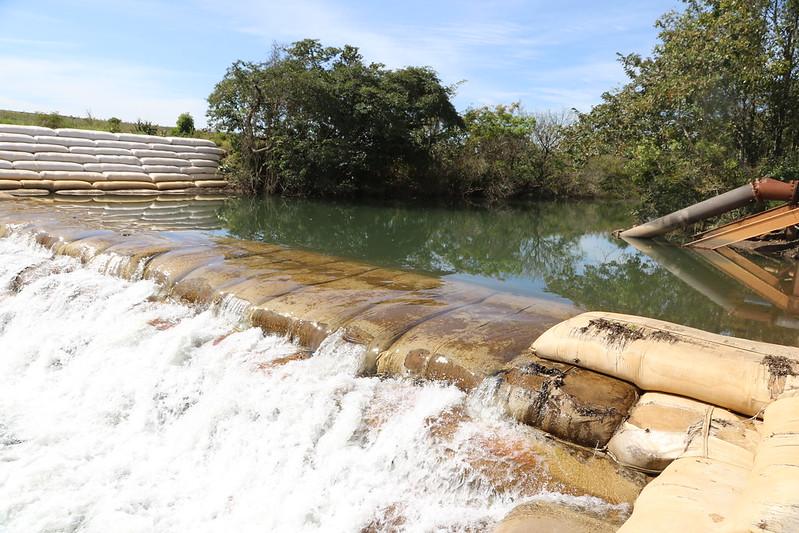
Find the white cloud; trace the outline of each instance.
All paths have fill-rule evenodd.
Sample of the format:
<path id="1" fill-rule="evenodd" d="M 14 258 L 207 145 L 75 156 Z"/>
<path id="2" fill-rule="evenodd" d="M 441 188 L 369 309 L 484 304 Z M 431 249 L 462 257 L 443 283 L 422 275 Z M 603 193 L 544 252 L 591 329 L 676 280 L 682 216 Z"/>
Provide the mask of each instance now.
<path id="1" fill-rule="evenodd" d="M 94 117 L 105 118 L 116 116 L 127 121 L 134 121 L 139 118 L 165 125 L 173 124 L 178 114 L 185 111 L 192 113 L 198 125 L 204 125 L 206 104 L 203 98 L 174 92 L 169 81 L 179 75 L 185 74 L 145 67 L 115 63 L 93 59 L 38 58 L 0 55 L 0 70 L 3 74 L 3 86 L 0 95 L 0 108 L 28 111 L 58 112 L 71 115 L 84 116 L 88 110 Z"/>

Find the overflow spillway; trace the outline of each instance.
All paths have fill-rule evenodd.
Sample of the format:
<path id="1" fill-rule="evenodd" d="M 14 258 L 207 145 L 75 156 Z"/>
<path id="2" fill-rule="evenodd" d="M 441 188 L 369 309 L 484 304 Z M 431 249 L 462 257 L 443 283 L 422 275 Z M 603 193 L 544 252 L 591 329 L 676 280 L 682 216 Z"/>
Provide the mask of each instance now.
<path id="1" fill-rule="evenodd" d="M 510 502 L 534 501 L 510 515 L 500 530 L 571 524 L 575 531 L 615 530 L 627 516 L 622 506 L 633 502 L 652 474 L 665 470 L 666 481 L 675 469 L 724 460 L 716 445 L 744 458 L 735 487 L 745 487 L 752 455 L 760 449 L 759 426 L 721 408 L 752 416 L 796 388 L 799 360 L 796 349 L 721 337 L 674 325 L 614 315 L 590 315 L 568 305 L 499 293 L 484 288 L 269 244 L 214 237 L 201 232 L 115 230 L 39 202 L 0 201 L 0 241 L 29 247 L 46 259 L 17 264 L 7 252 L 9 302 L 28 287 L 53 290 L 55 281 L 46 274 L 54 261 L 66 272 L 90 270 L 148 288 L 136 303 L 118 304 L 117 320 L 124 319 L 124 312 L 152 299 L 179 307 L 178 317 L 152 316 L 137 334 L 173 333 L 186 306 L 242 326 L 209 327 L 213 335 L 186 332 L 179 337 L 193 339 L 173 355 L 180 365 L 199 350 L 208 357 L 244 332 L 278 335 L 283 343 L 266 357 L 248 362 L 252 370 L 287 380 L 289 371 L 310 364 L 345 372 L 347 385 L 336 383 L 332 389 L 354 390 L 362 383 L 389 383 L 403 391 L 398 396 L 373 390 L 364 398 L 310 395 L 307 409 L 324 412 L 350 407 L 360 414 L 353 419 L 311 423 L 319 434 L 299 456 L 283 455 L 278 461 L 302 461 L 333 445 L 328 431 L 339 427 L 348 446 L 374 430 L 410 455 L 420 453 L 418 445 L 446 451 L 463 470 L 437 456 L 431 465 L 418 460 L 409 466 L 452 477 L 436 490 L 464 495 L 457 503 L 475 510 L 467 527 L 490 523 L 510 509 Z M 414 398 L 433 381 L 448 383 L 448 399 L 416 421 L 413 440 L 378 431 L 396 421 L 382 406 L 416 404 Z M 358 527 L 374 530 L 452 526 L 410 510 L 408 500 L 389 501 L 364 503 L 377 515 L 362 518 Z M 658 513 L 647 513 L 647 504 L 668 501 L 650 484 L 640 514 L 637 509 L 627 531 L 644 530 Z M 736 359 L 736 370 L 714 381 L 713 364 L 723 350 Z M 167 395 L 168 416 L 180 417 L 194 402 Z M 690 380 L 691 354 L 700 343 L 708 364 L 697 369 L 698 380 Z M 279 420 L 281 394 L 290 404 L 292 392 L 271 381 L 263 386 L 282 391 L 272 402 Z M 378 469 L 395 469 L 396 456 L 373 457 Z M 553 491 L 572 499 L 566 512 L 549 498 Z M 662 426 L 650 422 L 652 410 L 678 422 Z M 731 521 L 728 498 L 714 508 L 722 519 Z M 490 429 L 474 430 L 485 412 L 492 413 Z M 665 397 L 641 396 L 641 389 L 666 391 Z M 497 419 L 516 419 L 522 426 L 497 425 Z M 77 342 L 57 364 L 62 366 L 72 352 L 83 350 Z M 17 342 L 29 347 L 35 342 L 18 334 Z M 677 402 L 674 395 L 691 396 L 694 403 Z M 305 379 L 291 374 L 292 387 Z M 74 285 L 66 293 L 82 294 Z"/>

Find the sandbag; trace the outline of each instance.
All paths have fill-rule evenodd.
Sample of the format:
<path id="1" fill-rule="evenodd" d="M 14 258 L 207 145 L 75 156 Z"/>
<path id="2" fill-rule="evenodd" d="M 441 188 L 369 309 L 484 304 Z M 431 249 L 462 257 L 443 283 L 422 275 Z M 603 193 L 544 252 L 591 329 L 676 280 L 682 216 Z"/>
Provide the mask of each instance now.
<path id="1" fill-rule="evenodd" d="M 112 181 L 141 182 L 153 182 L 147 173 L 141 172 L 124 172 L 112 171 L 110 172 L 103 172 L 103 174 L 107 180 Z"/>
<path id="2" fill-rule="evenodd" d="M 75 138 L 44 135 L 38 135 L 34 137 L 36 143 L 59 145 L 67 147 L 78 146 L 91 147 L 95 146 L 94 141 L 87 139 L 81 139 Z"/>
<path id="3" fill-rule="evenodd" d="M 177 147 L 171 146 L 173 145 L 167 143 L 165 139 L 158 143 L 148 143 L 148 148 L 154 150 L 175 151 Z"/>
<path id="4" fill-rule="evenodd" d="M 142 165 L 143 171 L 147 173 L 180 173 L 181 169 L 180 167 L 164 165 Z"/>
<path id="5" fill-rule="evenodd" d="M 77 163 L 50 161 L 17 161 L 13 163 L 15 169 L 35 171 L 71 171 L 80 172 L 84 170 L 83 165 Z"/>
<path id="6" fill-rule="evenodd" d="M 619 428 L 607 444 L 608 452 L 620 464 L 650 472 L 660 472 L 677 458 L 688 454 L 690 444 L 698 432 L 706 430 L 711 433 L 706 437 L 738 442 L 738 435 L 745 439 L 752 436 L 754 428 L 751 422 L 721 408 L 694 400 L 668 394 L 650 392 L 643 395 L 630 412 L 630 416 Z M 749 447 L 753 450 L 754 442 Z"/>
<path id="7" fill-rule="evenodd" d="M 179 154 L 173 151 L 164 150 L 142 149 L 133 149 L 131 151 L 133 155 L 140 158 L 145 157 L 165 157 L 174 158 L 179 156 Z"/>
<path id="8" fill-rule="evenodd" d="M 738 527 L 739 531 L 765 531 L 778 533 L 799 532 L 799 397 L 785 397 L 775 401 L 766 408 L 761 432 L 763 437 L 755 455 L 754 464 L 745 489 L 737 505 L 739 521 Z"/>
<path id="9" fill-rule="evenodd" d="M 89 171 L 100 172 L 132 172 L 141 173 L 143 170 L 141 166 L 137 165 L 110 163 L 97 163 L 95 164 L 85 164 L 84 168 Z"/>
<path id="10" fill-rule="evenodd" d="M 0 159 L 0 169 L 2 169 L 9 170 L 14 168 L 14 166 L 11 161 L 8 161 Z"/>
<path id="11" fill-rule="evenodd" d="M 53 188 L 53 182 L 50 180 L 34 179 L 21 179 L 19 180 L 22 185 L 23 189 L 40 190 L 46 190 L 51 191 Z M 33 173 L 37 176 L 39 174 Z"/>
<path id="12" fill-rule="evenodd" d="M 0 142 L 25 143 L 31 143 L 35 142 L 35 138 L 32 136 L 24 134 L 10 133 L 6 133 L 0 132 Z M 194 156 L 197 154 L 191 154 Z"/>
<path id="13" fill-rule="evenodd" d="M 520 357 L 497 375 L 493 393 L 494 401 L 510 416 L 518 421 L 538 428 L 566 441 L 592 448 L 603 448 L 619 426 L 638 397 L 636 387 L 611 377 L 561 363 L 544 360 L 528 354 Z"/>
<path id="14" fill-rule="evenodd" d="M 35 154 L 27 152 L 17 151 L 12 151 L 2 150 L 0 153 L 0 159 L 11 162 L 16 161 L 29 160 L 31 161 L 35 159 Z"/>
<path id="15" fill-rule="evenodd" d="M 217 167 L 183 167 L 181 170 L 183 173 L 194 176 L 200 176 L 201 178 L 206 176 L 211 177 L 217 173 Z"/>
<path id="16" fill-rule="evenodd" d="M 18 169 L 0 169 L 0 179 L 10 179 L 14 180 L 25 179 L 39 179 L 40 177 L 39 173 L 35 171 Z"/>
<path id="17" fill-rule="evenodd" d="M 157 190 L 157 189 L 154 183 L 141 181 L 122 181 L 110 180 L 108 181 L 103 181 L 92 183 L 95 189 L 108 191 L 113 190 L 131 190 L 142 189 Z"/>
<path id="18" fill-rule="evenodd" d="M 193 160 L 208 161 L 212 162 L 216 164 L 220 160 L 220 156 L 212 153 L 207 153 L 198 152 L 188 155 L 192 156 L 186 159 Z"/>
<path id="19" fill-rule="evenodd" d="M 228 182 L 224 180 L 195 180 L 194 182 L 196 187 L 203 188 L 223 188 L 228 186 Z"/>
<path id="20" fill-rule="evenodd" d="M 150 176 L 153 182 L 157 183 L 161 182 L 174 181 L 192 181 L 191 176 L 181 173 L 150 173 Z"/>
<path id="21" fill-rule="evenodd" d="M 78 172 L 70 171 L 41 171 L 41 178 L 54 181 L 82 181 L 86 182 L 105 181 L 106 177 L 101 173 L 82 171 Z"/>
<path id="22" fill-rule="evenodd" d="M 55 134 L 60 137 L 68 137 L 81 139 L 100 140 L 116 140 L 116 135 L 110 132 L 102 131 L 65 128 L 62 128 L 55 130 Z M 41 133 L 41 135 L 48 135 L 48 133 Z M 51 136 L 53 133 L 49 133 Z"/>
<path id="23" fill-rule="evenodd" d="M 189 161 L 192 167 L 209 167 L 214 169 L 218 167 L 218 163 L 216 161 L 210 160 L 194 159 L 190 159 Z"/>
<path id="24" fill-rule="evenodd" d="M 70 151 L 66 146 L 35 143 L 1 142 L 0 143 L 0 151 L 13 151 L 33 153 L 42 152 L 55 152 L 66 153 Z"/>
<path id="25" fill-rule="evenodd" d="M 173 190 L 193 188 L 194 187 L 194 183 L 190 181 L 168 181 L 166 182 L 156 182 L 156 186 L 158 190 Z"/>
<path id="26" fill-rule="evenodd" d="M 20 181 L 14 180 L 4 179 L 0 178 L 0 190 L 12 190 L 22 188 L 22 185 Z"/>
<path id="27" fill-rule="evenodd" d="M 145 149 L 149 148 L 148 143 L 140 142 L 136 142 L 113 140 L 99 140 L 95 142 L 97 147 L 108 148 L 118 148 L 131 150 L 134 149 Z"/>
<path id="28" fill-rule="evenodd" d="M 163 138 L 155 135 L 138 134 L 126 133 L 116 133 L 116 139 L 120 141 L 124 141 L 142 143 L 154 143 L 162 142 Z"/>
<path id="29" fill-rule="evenodd" d="M 36 126 L 22 125 L 0 124 L 0 133 L 24 134 L 29 136 L 44 135 L 53 135 L 56 133 L 53 129 L 44 127 Z"/>
<path id="30" fill-rule="evenodd" d="M 140 166 L 140 162 L 138 157 L 131 155 L 106 155 L 102 154 L 96 156 L 97 162 L 102 163 L 118 164 L 122 164 Z"/>
<path id="31" fill-rule="evenodd" d="M 214 146 L 199 146 L 195 148 L 198 153 L 211 154 L 216 155 L 221 157 L 225 155 L 225 150 Z"/>
<path id="32" fill-rule="evenodd" d="M 161 165 L 178 167 L 189 166 L 189 161 L 178 158 L 158 157 L 146 157 L 141 159 L 141 165 Z"/>
<path id="33" fill-rule="evenodd" d="M 131 155 L 131 150 L 120 148 L 94 147 L 73 146 L 69 148 L 70 153 L 75 153 L 95 155 Z"/>
<path id="34" fill-rule="evenodd" d="M 52 190 L 58 191 L 61 190 L 71 190 L 88 189 L 92 189 L 92 183 L 87 181 L 69 180 L 53 180 Z"/>
<path id="35" fill-rule="evenodd" d="M 555 326 L 543 334 L 532 346 L 540 357 L 580 366 L 632 382 L 642 389 L 676 394 L 718 405 L 749 416 L 757 415 L 769 403 L 785 391 L 799 389 L 799 349 L 719 335 L 658 320 L 619 314 L 593 312 L 580 315 Z"/>
<path id="36" fill-rule="evenodd" d="M 97 156 L 86 154 L 64 153 L 41 152 L 35 154 L 35 160 L 40 161 L 68 162 L 81 164 L 88 163 L 97 163 Z"/>
<path id="37" fill-rule="evenodd" d="M 175 137 L 166 137 L 172 145 L 199 147 L 203 146 L 208 147 L 215 147 L 216 145 L 212 141 L 204 139 L 193 138 Z"/>

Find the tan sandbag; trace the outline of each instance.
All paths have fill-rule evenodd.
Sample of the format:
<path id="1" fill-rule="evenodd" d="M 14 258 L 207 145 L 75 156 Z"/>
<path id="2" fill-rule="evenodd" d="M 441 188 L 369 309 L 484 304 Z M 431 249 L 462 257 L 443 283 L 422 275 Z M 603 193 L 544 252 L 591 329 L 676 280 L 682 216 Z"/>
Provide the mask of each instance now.
<path id="1" fill-rule="evenodd" d="M 21 179 L 19 180 L 24 189 L 40 190 L 44 190 L 53 191 L 53 183 L 51 180 L 33 179 Z"/>
<path id="2" fill-rule="evenodd" d="M 601 508 L 597 509 L 592 506 L 580 507 L 557 501 L 540 500 L 519 505 L 515 508 L 494 528 L 493 533 L 615 533 L 624 520 L 624 515 L 616 509 Z"/>
<path id="3" fill-rule="evenodd" d="M 21 182 L 16 180 L 0 179 L 0 190 L 11 190 L 23 188 Z"/>
<path id="4" fill-rule="evenodd" d="M 784 391 L 799 388 L 799 349 L 719 335 L 658 320 L 619 314 L 593 312 L 580 315 L 555 326 L 542 335 L 532 346 L 540 357 L 580 366 L 632 382 L 643 390 L 667 392 L 700 400 L 751 416 L 756 415 L 769 403 Z"/>
<path id="5" fill-rule="evenodd" d="M 60 137 L 68 137 L 81 139 L 100 140 L 116 140 L 116 135 L 110 132 L 105 131 L 89 130 L 66 128 L 60 128 L 55 130 L 55 134 Z"/>
<path id="6" fill-rule="evenodd" d="M 765 531 L 777 533 L 799 532 L 799 397 L 785 397 L 775 401 L 766 408 L 761 432 L 763 436 L 762 440 L 756 451 L 753 468 L 746 487 L 737 505 L 740 531 Z"/>
<path id="7" fill-rule="evenodd" d="M 13 133 L 0 132 L 0 142 L 23 143 L 32 143 L 36 142 L 34 137 L 30 135 L 25 134 Z M 194 157 L 196 154 L 193 154 Z"/>
<path id="8" fill-rule="evenodd" d="M 152 181 L 149 175 L 143 172 L 126 172 L 112 171 L 101 173 L 105 176 L 106 180 L 113 181 L 138 182 L 146 182 L 151 183 Z"/>
<path id="9" fill-rule="evenodd" d="M 496 376 L 496 384 L 491 384 L 494 401 L 510 416 L 518 421 L 545 431 L 561 439 L 590 448 L 602 448 L 615 432 L 638 397 L 637 389 L 630 384 L 617 379 L 573 366 L 541 359 L 529 354 L 516 359 Z"/>
<path id="10" fill-rule="evenodd" d="M 195 180 L 195 186 L 201 188 L 223 188 L 228 186 L 230 184 L 224 180 Z"/>
<path id="11" fill-rule="evenodd" d="M 92 140 L 75 138 L 63 137 L 47 135 L 43 136 L 38 135 L 34 137 L 35 142 L 47 144 L 60 145 L 68 147 L 75 146 L 87 146 L 91 147 L 96 146 Z"/>
<path id="12" fill-rule="evenodd" d="M 86 154 L 39 152 L 41 153 L 36 153 L 34 159 L 37 161 L 43 161 L 66 162 L 83 164 L 86 163 L 97 163 L 97 156 Z"/>
<path id="13" fill-rule="evenodd" d="M 155 184 L 158 190 L 178 190 L 183 189 L 194 188 L 194 183 L 191 181 L 171 181 L 169 182 L 159 182 Z"/>
<path id="14" fill-rule="evenodd" d="M 56 133 L 53 129 L 44 127 L 27 125 L 0 124 L 0 133 L 9 133 L 22 134 L 31 136 L 42 135 L 53 135 Z"/>
<path id="15" fill-rule="evenodd" d="M 176 181 L 192 181 L 191 176 L 181 173 L 150 173 L 150 176 L 153 182 L 157 183 L 161 182 Z"/>
<path id="16" fill-rule="evenodd" d="M 465 390 L 475 387 L 489 375 L 497 372 L 513 359 L 527 351 L 531 342 L 547 329 L 565 317 L 574 315 L 578 309 L 548 301 L 502 294 L 491 295 L 476 303 L 438 314 L 418 324 L 411 323 L 409 329 L 377 358 L 377 372 L 383 374 L 411 376 L 452 382 Z"/>
<path id="17" fill-rule="evenodd" d="M 752 422 L 721 408 L 691 399 L 668 394 L 650 392 L 643 395 L 630 412 L 630 416 L 619 428 L 607 444 L 608 453 L 621 464 L 649 472 L 659 472 L 680 456 L 689 455 L 689 445 L 697 434 L 704 430 L 710 431 L 709 437 L 730 441 L 753 451 L 756 441 L 745 444 L 746 440 L 754 435 Z"/>
<path id="18" fill-rule="evenodd" d="M 107 181 L 102 181 L 93 183 L 95 189 L 107 191 L 145 189 L 154 190 L 158 190 L 154 183 L 142 181 L 122 181 L 111 180 Z"/>
<path id="19" fill-rule="evenodd" d="M 11 162 L 17 161 L 28 160 L 30 161 L 35 160 L 35 154 L 27 152 L 15 151 L 0 150 L 0 159 Z"/>
<path id="20" fill-rule="evenodd" d="M 74 146 L 69 148 L 69 152 L 74 153 L 96 155 L 131 155 L 131 151 L 127 149 L 119 148 L 95 147 L 97 146 L 90 147 Z"/>
<path id="21" fill-rule="evenodd" d="M 52 189 L 57 191 L 64 190 L 92 189 L 92 183 L 87 181 L 67 180 L 54 180 Z"/>
<path id="22" fill-rule="evenodd" d="M 84 172 L 60 171 L 44 171 L 40 173 L 42 178 L 47 180 L 58 181 L 68 180 L 75 181 L 93 182 L 100 181 L 105 181 L 106 179 L 104 175 L 100 173 L 82 171 Z"/>

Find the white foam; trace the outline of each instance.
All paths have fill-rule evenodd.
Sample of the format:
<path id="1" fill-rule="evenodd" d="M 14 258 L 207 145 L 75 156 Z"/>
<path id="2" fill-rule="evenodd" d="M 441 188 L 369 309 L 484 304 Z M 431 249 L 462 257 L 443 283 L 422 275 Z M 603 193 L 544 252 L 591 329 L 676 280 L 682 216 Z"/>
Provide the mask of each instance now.
<path id="1" fill-rule="evenodd" d="M 0 532 L 72 531 L 91 532 L 276 531 L 356 531 L 394 513 L 407 531 L 455 530 L 494 523 L 515 505 L 515 494 L 496 494 L 467 464 L 471 436 L 496 423 L 513 432 L 513 425 L 496 419 L 462 424 L 454 441 L 443 443 L 430 433 L 429 420 L 464 403 L 464 394 L 454 387 L 432 384 L 420 386 L 401 380 L 356 377 L 363 362 L 363 350 L 332 335 L 313 357 L 271 367 L 267 364 L 294 353 L 298 348 L 281 338 L 264 336 L 257 328 L 240 329 L 237 317 L 152 300 L 157 288 L 149 281 L 128 282 L 85 267 L 72 258 L 51 259 L 48 251 L 16 236 L 0 242 Z M 22 269 L 44 262 L 60 263 L 60 268 L 31 268 L 17 293 L 8 286 Z"/>

